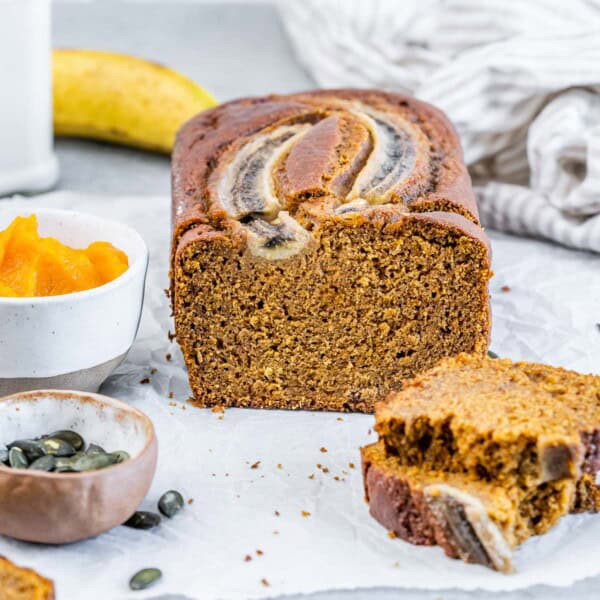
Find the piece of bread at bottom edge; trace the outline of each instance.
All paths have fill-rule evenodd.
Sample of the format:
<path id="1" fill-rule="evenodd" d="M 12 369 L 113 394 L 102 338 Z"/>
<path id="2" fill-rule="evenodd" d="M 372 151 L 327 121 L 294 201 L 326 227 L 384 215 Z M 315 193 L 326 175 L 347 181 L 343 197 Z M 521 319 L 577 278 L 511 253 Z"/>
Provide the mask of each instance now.
<path id="1" fill-rule="evenodd" d="M 397 537 L 416 545 L 439 545 L 448 556 L 483 565 L 504 572 L 512 571 L 512 550 L 527 538 L 547 531 L 564 515 L 570 512 L 597 511 L 599 506 L 597 490 L 592 477 L 586 477 L 579 480 L 567 479 L 544 483 L 526 491 L 516 486 L 510 487 L 474 480 L 465 475 L 426 470 L 401 464 L 397 457 L 387 454 L 383 442 L 379 441 L 361 449 L 365 493 L 371 515 Z"/>
<path id="2" fill-rule="evenodd" d="M 0 596 L 1 600 L 55 600 L 54 586 L 52 581 L 40 575 L 32 569 L 20 567 L 5 558 L 0 556 Z"/>

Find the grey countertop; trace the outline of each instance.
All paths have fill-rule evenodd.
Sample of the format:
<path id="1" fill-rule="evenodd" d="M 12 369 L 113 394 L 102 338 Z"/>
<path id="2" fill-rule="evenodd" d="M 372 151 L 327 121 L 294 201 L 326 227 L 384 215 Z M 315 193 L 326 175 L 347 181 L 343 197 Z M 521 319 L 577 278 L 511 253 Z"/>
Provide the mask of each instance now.
<path id="1" fill-rule="evenodd" d="M 274 7 L 266 4 L 201 3 L 94 0 L 88 2 L 59 0 L 54 3 L 53 37 L 55 46 L 72 47 L 91 47 L 137 54 L 169 65 L 190 76 L 215 94 L 220 101 L 235 97 L 280 92 L 284 93 L 314 87 L 314 83 L 295 61 Z M 169 193 L 169 160 L 165 157 L 87 141 L 58 140 L 56 146 L 61 168 L 60 189 L 91 193 L 165 195 Z M 600 596 L 600 581 L 588 579 L 568 589 L 540 587 L 521 592 L 486 594 L 474 592 L 469 594 L 454 590 L 425 593 L 408 590 L 376 590 L 320 593 L 309 596 L 286 596 L 290 600 L 309 598 L 313 600 L 397 600 L 410 598 L 455 600 L 487 597 L 499 600 L 533 599 L 594 598 Z M 175 600 L 175 596 L 161 596 L 161 600 Z M 201 598 L 193 594 L 189 598 Z"/>

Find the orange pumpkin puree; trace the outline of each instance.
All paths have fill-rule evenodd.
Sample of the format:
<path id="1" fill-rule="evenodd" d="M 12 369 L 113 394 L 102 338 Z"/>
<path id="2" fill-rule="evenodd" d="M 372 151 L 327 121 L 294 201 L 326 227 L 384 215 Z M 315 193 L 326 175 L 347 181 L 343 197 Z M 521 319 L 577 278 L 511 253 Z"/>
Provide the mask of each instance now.
<path id="1" fill-rule="evenodd" d="M 0 296 L 23 297 L 46 296 L 58 295 L 95 288 L 113 280 L 128 269 L 128 259 L 126 254 L 109 243 L 101 241 L 94 242 L 84 249 L 76 249 L 65 245 L 55 238 L 39 236 L 37 219 L 35 215 L 25 217 L 16 217 L 6 229 L 0 232 Z"/>

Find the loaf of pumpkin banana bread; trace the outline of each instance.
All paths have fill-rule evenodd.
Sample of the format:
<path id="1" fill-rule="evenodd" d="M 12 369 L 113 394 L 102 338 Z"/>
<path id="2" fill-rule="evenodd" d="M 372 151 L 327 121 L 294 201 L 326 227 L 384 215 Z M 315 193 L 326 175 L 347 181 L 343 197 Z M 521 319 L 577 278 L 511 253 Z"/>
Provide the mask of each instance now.
<path id="1" fill-rule="evenodd" d="M 544 533 L 568 512 L 597 512 L 600 508 L 600 492 L 595 481 L 600 464 L 600 377 L 543 365 L 462 354 L 441 361 L 439 365 L 405 383 L 401 391 L 393 393 L 376 407 L 376 428 L 380 438 L 378 442 L 362 449 L 364 483 L 371 514 L 386 527 L 403 539 L 416 544 L 439 544 L 449 556 L 483 564 L 501 570 L 509 570 L 511 549 L 532 535 Z"/>
<path id="2" fill-rule="evenodd" d="M 205 112 L 190 120 L 179 132 L 173 157 L 173 231 L 171 289 L 177 340 L 182 347 L 196 404 L 274 408 L 372 411 L 374 403 L 411 376 L 436 364 L 441 358 L 464 352 L 485 354 L 490 328 L 488 281 L 491 274 L 488 240 L 479 224 L 473 193 L 454 129 L 438 110 L 413 98 L 378 91 L 338 90 L 238 100 Z"/>

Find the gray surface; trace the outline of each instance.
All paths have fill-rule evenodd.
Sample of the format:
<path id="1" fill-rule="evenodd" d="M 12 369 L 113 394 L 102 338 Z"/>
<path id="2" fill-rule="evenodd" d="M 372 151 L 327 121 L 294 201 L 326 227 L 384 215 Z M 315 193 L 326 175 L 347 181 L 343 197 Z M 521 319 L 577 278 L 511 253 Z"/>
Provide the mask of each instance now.
<path id="1" fill-rule="evenodd" d="M 245 95 L 295 91 L 313 86 L 312 82 L 294 61 L 290 48 L 282 32 L 275 9 L 268 6 L 224 4 L 218 5 L 169 2 L 138 2 L 134 3 L 100 0 L 89 3 L 66 2 L 61 0 L 55 4 L 54 40 L 57 46 L 83 46 L 135 53 L 173 66 L 195 79 L 222 100 Z M 164 194 L 169 192 L 169 161 L 164 157 L 82 141 L 61 140 L 56 143 L 62 172 L 59 188 L 87 192 L 130 194 Z M 468 600 L 486 597 L 494 600 L 541 599 L 556 600 L 564 598 L 584 599 L 600 597 L 600 580 L 582 581 L 567 590 L 543 587 L 512 593 L 486 594 L 475 592 L 468 594 L 453 590 L 420 593 L 409 590 L 376 590 L 320 593 L 307 596 L 286 596 L 290 600 L 393 600 L 421 599 Z M 180 596 L 155 596 L 163 600 L 185 600 Z"/>

